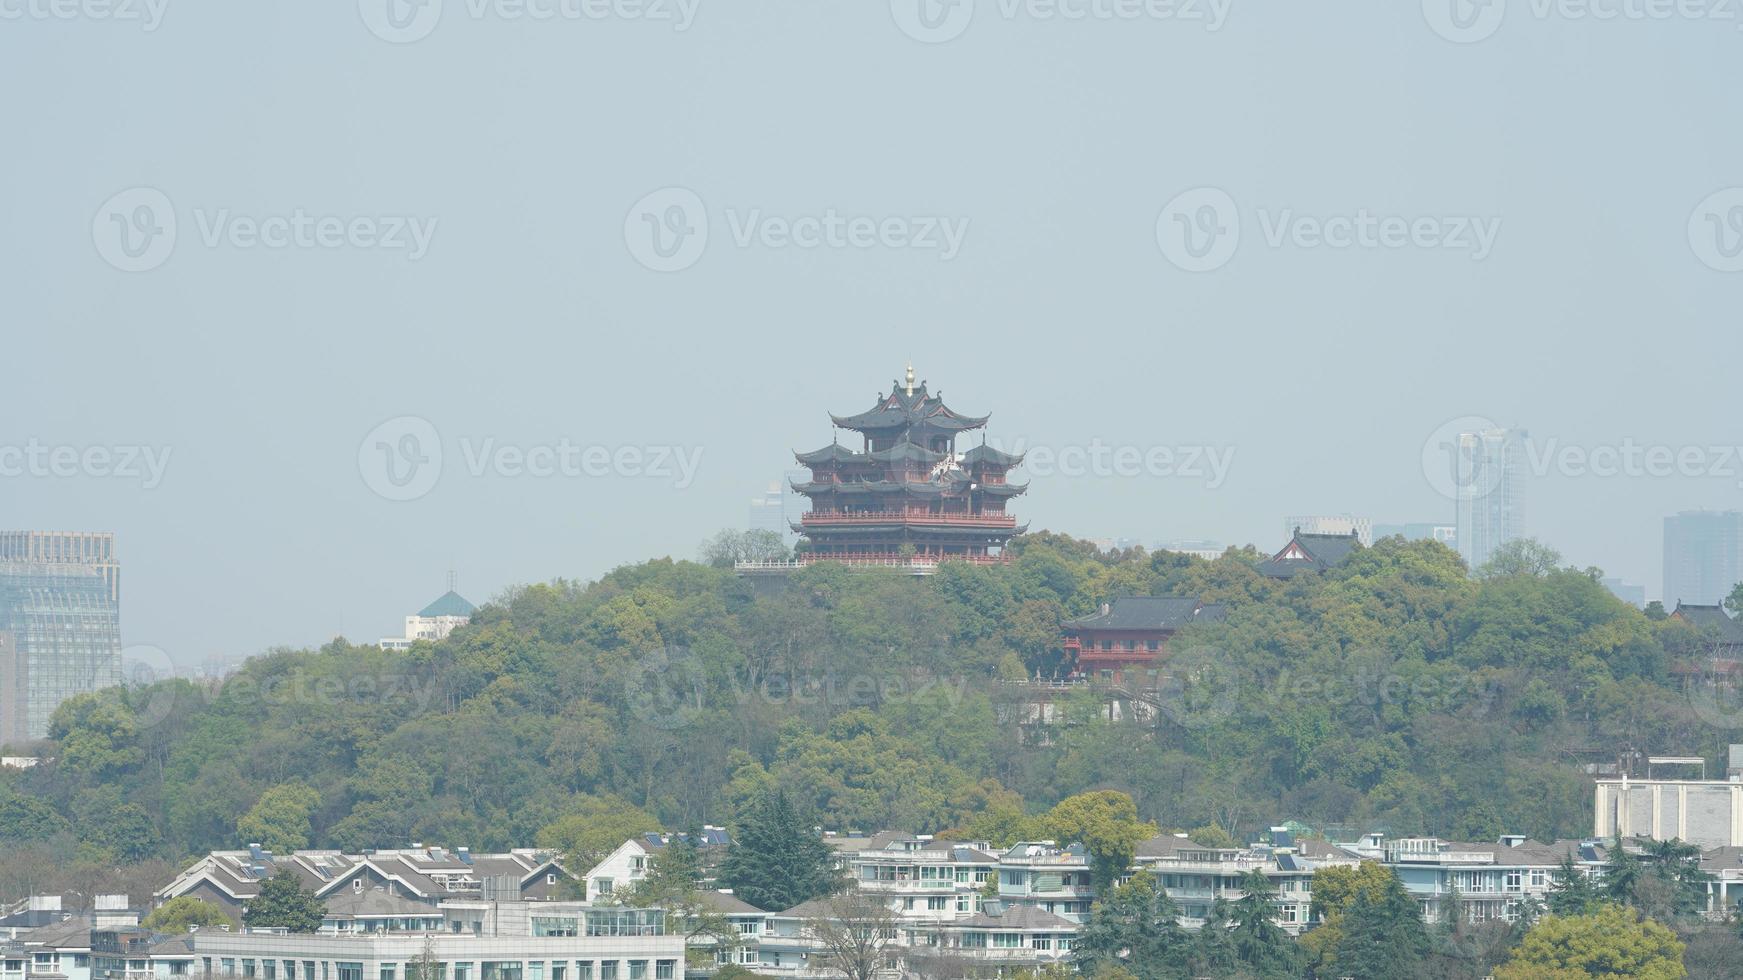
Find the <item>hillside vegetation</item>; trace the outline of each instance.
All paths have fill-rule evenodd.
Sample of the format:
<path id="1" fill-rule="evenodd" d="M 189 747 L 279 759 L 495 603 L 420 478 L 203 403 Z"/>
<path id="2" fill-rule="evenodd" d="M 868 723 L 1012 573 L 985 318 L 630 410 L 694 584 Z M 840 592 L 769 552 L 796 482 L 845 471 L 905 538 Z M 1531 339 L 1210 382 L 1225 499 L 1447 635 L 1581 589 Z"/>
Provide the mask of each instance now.
<path id="1" fill-rule="evenodd" d="M 665 827 L 727 822 L 758 789 L 773 785 L 832 829 L 938 831 L 994 811 L 1040 813 L 1070 795 L 1098 788 L 1129 792 L 1142 819 L 1167 827 L 1219 826 L 1240 835 L 1285 817 L 1330 826 L 1489 840 L 1504 830 L 1548 838 L 1590 834 L 1590 784 L 1580 764 L 1612 758 L 1625 747 L 1719 758 L 1732 736 L 1712 707 L 1685 695 L 1670 668 L 1694 659 L 1703 640 L 1683 623 L 1642 613 L 1613 598 L 1590 571 L 1558 569 L 1539 552 L 1473 580 L 1457 556 L 1434 542 L 1381 541 L 1330 573 L 1281 582 L 1259 576 L 1250 550 L 1212 561 L 1139 551 L 1102 553 L 1085 543 L 1043 532 L 1019 540 L 1016 560 L 1001 568 L 947 564 L 929 578 L 817 565 L 793 576 L 780 594 L 760 595 L 730 571 L 666 559 L 620 568 L 596 582 L 519 587 L 481 609 L 469 628 L 399 655 L 337 641 L 317 651 L 272 651 L 213 689 L 178 681 L 78 698 L 58 712 L 42 766 L 8 775 L 0 789 L 0 838 L 14 857 L 117 862 L 182 857 L 247 842 L 357 849 L 425 842 L 493 849 L 529 845 L 568 814 L 638 809 Z M 1230 606 L 1227 622 L 1196 624 L 1176 637 L 1161 710 L 1153 722 L 1106 721 L 1093 691 L 1058 692 L 1058 722 L 1042 737 L 1020 737 L 1025 679 L 1059 675 L 1059 622 L 1120 594 L 1189 594 Z"/>

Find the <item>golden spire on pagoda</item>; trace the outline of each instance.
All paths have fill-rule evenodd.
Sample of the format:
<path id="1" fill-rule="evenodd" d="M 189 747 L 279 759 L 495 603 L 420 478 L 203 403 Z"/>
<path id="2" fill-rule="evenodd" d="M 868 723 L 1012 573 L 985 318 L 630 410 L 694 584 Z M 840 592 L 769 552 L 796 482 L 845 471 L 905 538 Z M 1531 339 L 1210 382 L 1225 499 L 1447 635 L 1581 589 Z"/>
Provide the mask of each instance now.
<path id="1" fill-rule="evenodd" d="M 906 369 L 906 393 L 910 398 L 914 393 L 915 372 L 910 359 Z"/>

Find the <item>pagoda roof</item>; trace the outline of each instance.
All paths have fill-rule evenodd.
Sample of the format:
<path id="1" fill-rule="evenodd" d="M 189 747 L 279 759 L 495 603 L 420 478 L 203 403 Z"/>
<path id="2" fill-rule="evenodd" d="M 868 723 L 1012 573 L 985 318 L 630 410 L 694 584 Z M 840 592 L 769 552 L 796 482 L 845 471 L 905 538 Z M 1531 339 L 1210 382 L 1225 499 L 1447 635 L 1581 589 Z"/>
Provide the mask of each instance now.
<path id="1" fill-rule="evenodd" d="M 871 459 L 881 462 L 908 461 L 927 463 L 935 463 L 946 459 L 946 454 L 929 450 L 908 440 L 904 439 L 886 450 L 874 451 L 868 454 Z"/>
<path id="2" fill-rule="evenodd" d="M 796 460 L 802 464 L 814 464 L 832 462 L 838 463 L 843 462 L 864 461 L 868 458 L 865 454 L 859 453 L 842 446 L 838 443 L 831 443 L 830 445 L 808 453 L 794 453 Z"/>
<path id="3" fill-rule="evenodd" d="M 987 494 L 991 496 L 1008 498 L 1019 496 L 1028 490 L 1028 484 L 979 484 L 975 492 Z"/>
<path id="4" fill-rule="evenodd" d="M 870 410 L 851 416 L 830 415 L 835 425 L 857 431 L 881 431 L 919 426 L 952 433 L 980 428 L 986 424 L 989 416 L 974 417 L 962 415 L 951 410 L 943 403 L 941 396 L 930 395 L 924 382 L 916 386 L 905 386 L 899 381 L 894 383 L 890 394 L 881 398 Z"/>
<path id="5" fill-rule="evenodd" d="M 973 466 L 979 464 L 1010 467 L 1020 465 L 1024 457 L 1023 454 L 1009 454 L 984 444 L 971 449 L 963 454 L 961 461 L 964 466 Z"/>
<path id="6" fill-rule="evenodd" d="M 958 490 L 958 482 L 915 481 L 910 482 L 876 481 L 872 482 L 831 483 L 794 483 L 792 488 L 803 494 L 834 492 L 851 495 L 863 494 L 910 493 L 927 496 L 934 496 Z"/>
<path id="7" fill-rule="evenodd" d="M 1743 644 L 1743 624 L 1729 616 L 1721 605 L 1701 605 L 1686 603 L 1679 601 L 1671 616 L 1687 622 L 1703 631 L 1709 631 L 1718 637 L 1721 642 L 1728 644 Z"/>
<path id="8" fill-rule="evenodd" d="M 1359 545 L 1357 533 L 1341 534 L 1304 533 L 1297 528 L 1288 544 L 1268 561 L 1261 563 L 1258 569 L 1262 575 L 1275 578 L 1290 578 L 1302 571 L 1322 571 L 1342 564 Z"/>

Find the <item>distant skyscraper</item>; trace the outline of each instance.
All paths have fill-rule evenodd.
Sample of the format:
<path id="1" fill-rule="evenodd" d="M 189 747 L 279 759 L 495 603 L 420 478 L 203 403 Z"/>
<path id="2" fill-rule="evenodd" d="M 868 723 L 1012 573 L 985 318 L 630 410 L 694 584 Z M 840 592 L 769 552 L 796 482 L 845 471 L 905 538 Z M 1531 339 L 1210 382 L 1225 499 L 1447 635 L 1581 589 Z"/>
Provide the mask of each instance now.
<path id="1" fill-rule="evenodd" d="M 64 701 L 76 695 L 119 684 L 122 678 L 119 624 L 119 570 L 112 533 L 0 532 L 0 741 L 19 742 L 45 737 L 53 711 Z"/>
<path id="2" fill-rule="evenodd" d="M 790 525 L 799 522 L 806 509 L 804 497 L 792 488 L 793 481 L 804 482 L 810 478 L 806 470 L 790 470 L 785 473 L 782 481 L 770 484 L 764 493 L 750 501 L 747 530 L 766 530 L 779 535 L 789 547 L 797 541 L 798 535 Z"/>
<path id="3" fill-rule="evenodd" d="M 1743 578 L 1743 513 L 1732 511 L 1723 512 L 1691 511 L 1664 518 L 1663 547 L 1664 605 L 1672 610 L 1678 602 L 1694 605 L 1713 605 L 1722 602 Z"/>
<path id="4" fill-rule="evenodd" d="M 1298 530 L 1305 534 L 1348 535 L 1353 532 L 1365 547 L 1373 545 L 1373 527 L 1370 518 L 1349 515 L 1327 516 L 1305 516 L 1286 517 L 1283 532 L 1284 539 L 1291 537 Z"/>
<path id="5" fill-rule="evenodd" d="M 1604 578 L 1601 583 L 1616 597 L 1638 608 L 1644 609 L 1646 605 L 1645 590 L 1644 586 L 1634 585 L 1617 578 Z"/>
<path id="6" fill-rule="evenodd" d="M 1433 540 L 1438 541 L 1450 548 L 1457 548 L 1457 529 L 1455 525 L 1426 522 L 1375 525 L 1373 531 L 1374 537 L 1381 539 L 1394 536 L 1401 536 L 1409 541 L 1420 540 Z"/>
<path id="7" fill-rule="evenodd" d="M 1525 441 L 1528 434 L 1523 430 L 1495 428 L 1482 431 L 1460 433 L 1456 447 L 1455 468 L 1457 548 L 1473 571 L 1488 562 L 1503 544 L 1526 537 L 1525 516 L 1527 473 Z"/>

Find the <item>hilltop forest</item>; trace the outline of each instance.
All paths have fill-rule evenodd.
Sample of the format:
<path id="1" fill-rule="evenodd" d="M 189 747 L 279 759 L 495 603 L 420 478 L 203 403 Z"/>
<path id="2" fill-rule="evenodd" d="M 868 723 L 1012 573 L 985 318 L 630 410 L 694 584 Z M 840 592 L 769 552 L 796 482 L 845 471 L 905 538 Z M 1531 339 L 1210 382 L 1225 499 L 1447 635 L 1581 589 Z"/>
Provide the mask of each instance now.
<path id="1" fill-rule="evenodd" d="M 1596 570 L 1568 569 L 1542 547 L 1521 547 L 1473 577 L 1455 553 L 1434 542 L 1380 541 L 1329 572 L 1281 582 L 1256 573 L 1257 554 L 1232 550 L 1216 561 L 1138 550 L 1110 552 L 1049 532 L 1018 538 L 1006 566 L 945 565 L 929 578 L 821 565 L 793 574 L 784 590 L 762 589 L 728 569 L 668 558 L 620 568 L 592 583 L 556 582 L 510 589 L 449 638 L 395 654 L 338 640 L 318 650 L 269 652 L 220 684 L 177 680 L 86 695 L 62 705 L 46 743 L 11 749 L 41 755 L 41 765 L 0 776 L 0 889 L 16 893 L 51 866 L 172 860 L 245 843 L 361 849 L 423 842 L 496 849 L 547 842 L 578 814 L 600 814 L 609 829 L 730 823 L 743 803 L 771 785 L 834 830 L 936 832 L 991 813 L 1040 813 L 1070 794 L 1109 788 L 1130 793 L 1142 818 L 1166 828 L 1220 827 L 1239 837 L 1290 817 L 1316 827 L 1488 840 L 1505 831 L 1546 839 L 1590 834 L 1591 789 L 1583 766 L 1634 749 L 1721 758 L 1735 726 L 1712 699 L 1683 692 L 1706 641 L 1685 623 L 1623 604 L 1601 587 Z M 1060 623 L 1118 595 L 1191 595 L 1228 605 L 1227 621 L 1193 624 L 1174 638 L 1155 710 L 1108 717 L 1100 691 L 1024 683 L 1061 677 Z M 1052 701 L 1049 725 L 1024 725 L 1035 697 Z"/>

